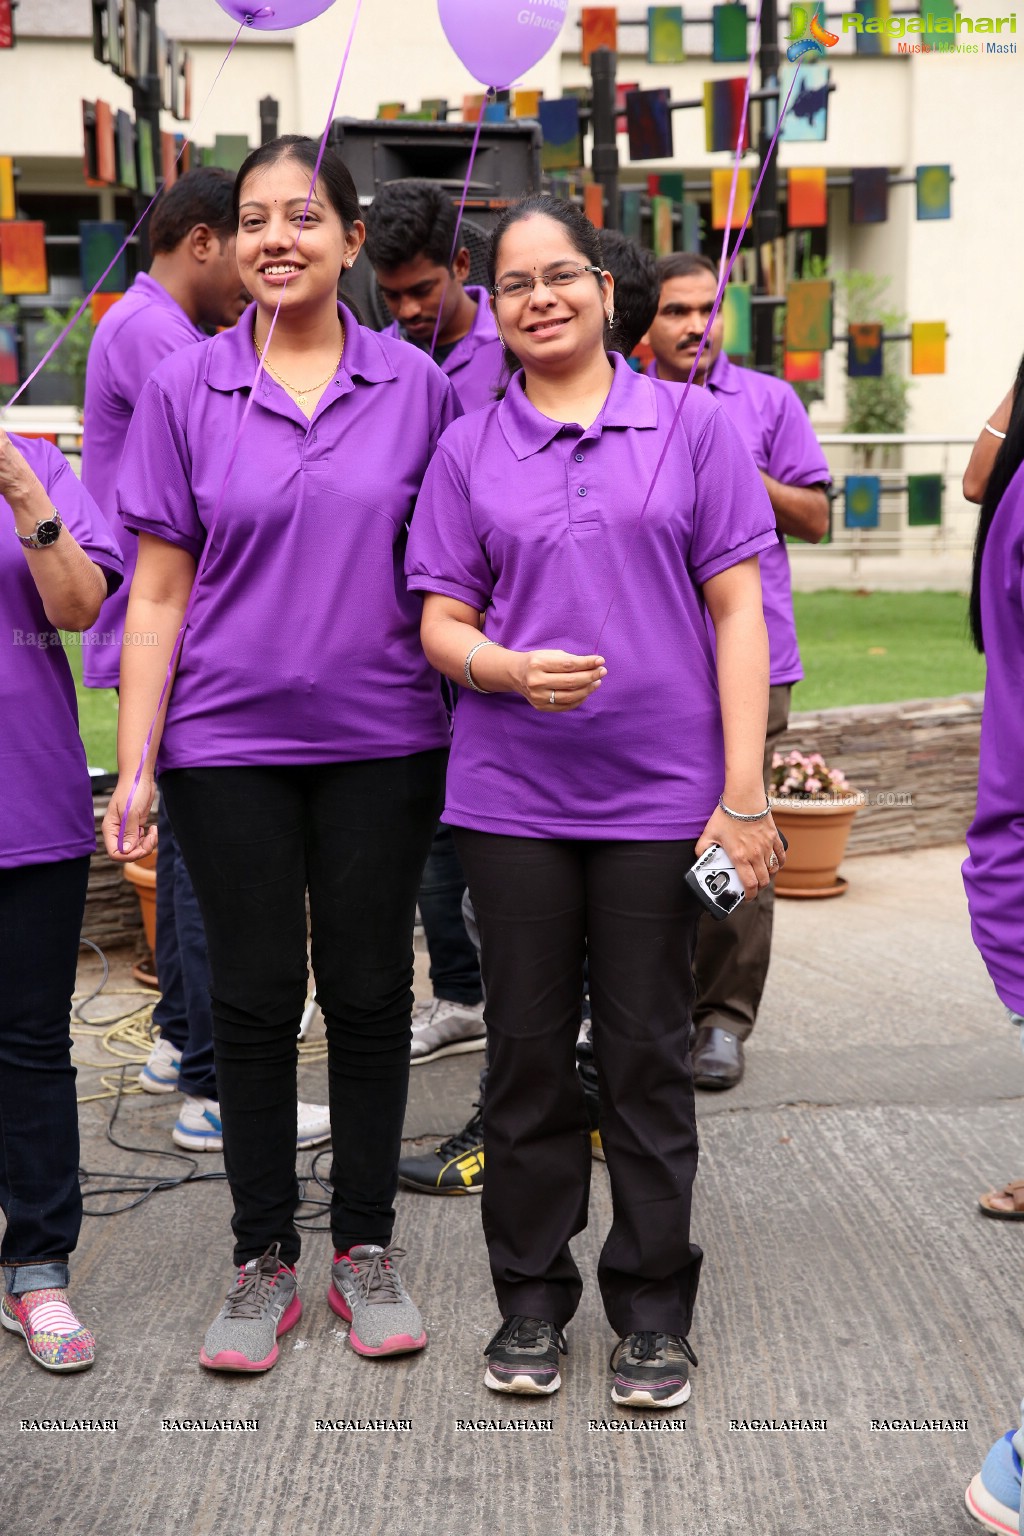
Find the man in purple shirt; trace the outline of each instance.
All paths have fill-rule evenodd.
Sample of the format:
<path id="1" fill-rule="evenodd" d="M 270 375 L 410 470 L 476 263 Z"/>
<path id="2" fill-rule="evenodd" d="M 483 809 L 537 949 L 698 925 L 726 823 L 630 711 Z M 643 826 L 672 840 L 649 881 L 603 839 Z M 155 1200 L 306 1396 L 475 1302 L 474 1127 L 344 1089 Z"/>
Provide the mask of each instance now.
<path id="1" fill-rule="evenodd" d="M 456 237 L 456 211 L 450 194 L 430 180 L 408 179 L 384 184 L 367 215 L 366 250 L 394 322 L 385 333 L 408 341 L 430 354 L 452 383 L 464 412 L 472 412 L 494 401 L 502 369 L 503 353 L 485 288 L 465 286 L 470 270 L 470 251 L 461 246 L 451 260 Z M 411 1063 L 415 1066 L 447 1055 L 483 1049 L 485 1039 L 479 963 L 463 922 L 461 904 L 466 885 L 450 828 L 439 825 L 424 872 L 418 900 L 429 954 L 433 999 L 415 1006 Z"/>
<path id="2" fill-rule="evenodd" d="M 138 538 L 123 527 L 117 508 L 116 480 L 127 432 L 142 389 L 155 367 L 167 357 L 202 340 L 212 330 L 234 324 L 248 301 L 236 265 L 231 173 L 207 167 L 186 173 L 157 202 L 150 223 L 151 266 L 101 321 L 91 347 L 87 366 L 81 478 L 109 523 L 123 555 L 126 581 L 105 603 L 83 654 L 83 680 L 89 688 L 117 688 L 130 581 L 135 566 Z M 214 1066 L 206 940 L 198 905 L 166 811 L 160 806 L 157 887 L 156 969 L 162 995 L 152 1017 L 160 1035 L 140 1076 L 140 1085 L 150 1093 L 183 1092 L 184 1104 L 171 1136 L 187 1150 L 220 1151 L 222 1146 Z M 326 1140 L 330 1130 L 324 1106 L 300 1106 L 300 1145 Z"/>
<path id="3" fill-rule="evenodd" d="M 699 362 L 693 383 L 706 389 L 720 404 L 752 454 L 768 493 L 776 517 L 777 543 L 760 555 L 763 604 L 770 645 L 770 696 L 764 763 L 766 792 L 773 748 L 787 726 L 792 685 L 803 677 L 795 628 L 786 535 L 817 543 L 827 532 L 829 469 L 802 404 L 790 386 L 775 377 L 737 366 L 723 354 L 724 321 L 720 310 Z M 770 961 L 773 888 L 766 889 L 755 903 L 743 904 L 726 922 L 702 921 L 695 960 L 697 991 L 692 1049 L 695 1085 L 707 1089 L 728 1089 L 740 1081 L 744 1067 L 743 1044 L 753 1029 Z M 682 252 L 661 259 L 659 309 L 647 335 L 655 358 L 648 372 L 666 381 L 686 383 L 719 288 L 715 265 L 706 257 Z"/>

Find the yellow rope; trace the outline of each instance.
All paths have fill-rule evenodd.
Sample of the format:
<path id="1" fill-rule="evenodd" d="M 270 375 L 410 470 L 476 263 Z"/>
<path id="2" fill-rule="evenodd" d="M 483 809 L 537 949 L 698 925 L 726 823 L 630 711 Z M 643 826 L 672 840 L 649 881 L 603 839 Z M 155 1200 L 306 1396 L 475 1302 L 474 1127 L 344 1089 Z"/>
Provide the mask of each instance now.
<path id="1" fill-rule="evenodd" d="M 109 1018 L 92 1020 L 85 1023 L 75 1019 L 71 1028 L 73 1048 L 76 1041 L 88 1039 L 97 1040 L 103 1050 L 121 1062 L 144 1065 L 153 1047 L 155 1037 L 152 1027 L 152 1014 L 158 998 L 150 989 L 127 989 L 118 991 L 118 996 L 137 996 L 145 998 L 129 1016 L 112 1022 Z M 94 1091 L 78 1096 L 77 1103 L 82 1104 L 116 1097 L 119 1090 L 119 1078 L 110 1078 L 110 1064 L 76 1059 L 73 1049 L 72 1062 L 79 1072 L 98 1072 L 103 1091 Z M 326 1039 L 299 1042 L 300 1061 L 304 1064 L 325 1060 L 327 1055 Z M 134 1095 L 142 1091 L 135 1077 L 125 1079 L 123 1096 Z"/>

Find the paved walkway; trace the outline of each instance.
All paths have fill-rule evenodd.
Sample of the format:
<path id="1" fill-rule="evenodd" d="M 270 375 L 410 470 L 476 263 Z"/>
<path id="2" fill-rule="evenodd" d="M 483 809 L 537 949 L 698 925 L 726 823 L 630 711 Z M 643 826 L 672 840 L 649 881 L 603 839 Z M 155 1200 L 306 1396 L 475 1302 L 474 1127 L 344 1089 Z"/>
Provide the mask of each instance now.
<path id="1" fill-rule="evenodd" d="M 75 1266 L 75 1297 L 99 1335 L 100 1357 L 90 1374 L 54 1380 L 32 1366 L 18 1340 L 0 1337 L 0 1530 L 7 1536 L 214 1536 L 227 1531 L 283 1536 L 359 1531 L 360 1536 L 862 1536 L 967 1536 L 962 1490 L 1024 1391 L 1024 1357 L 1017 1303 L 1024 1261 L 1024 1227 L 981 1220 L 974 1208 L 977 1192 L 1024 1170 L 1024 1063 L 971 944 L 955 847 L 918 853 L 847 860 L 848 894 L 839 901 L 778 903 L 776 955 L 745 1083 L 725 1096 L 700 1095 L 702 1150 L 695 1231 L 707 1254 L 692 1341 L 700 1360 L 683 1430 L 654 1432 L 610 1427 L 642 1422 L 610 1405 L 606 1361 L 612 1341 L 592 1278 L 610 1207 L 606 1169 L 595 1164 L 590 1228 L 576 1246 L 589 1285 L 571 1332 L 565 1387 L 551 1404 L 495 1397 L 483 1388 L 481 1349 L 496 1324 L 475 1200 L 435 1200 L 402 1193 L 398 1233 L 432 1338 L 424 1356 L 384 1363 L 357 1359 L 324 1299 L 329 1252 L 325 1234 L 310 1235 L 300 1269 L 306 1312 L 265 1379 L 210 1378 L 196 1363 L 197 1344 L 229 1281 L 228 1198 L 222 1183 L 163 1193 L 129 1215 L 87 1221 Z M 454 1129 L 467 1118 L 479 1057 L 416 1068 L 406 1131 L 413 1137 Z M 119 1129 L 129 1143 L 166 1149 L 170 1105 L 141 1096 L 124 1101 Z M 140 1166 L 104 1140 L 109 1102 L 83 1106 L 83 1161 L 90 1169 Z M 167 1432 L 161 1419 L 259 1418 L 256 1434 Z M 21 1419 L 117 1419 L 116 1433 L 21 1433 Z M 411 1419 L 407 1433 L 317 1432 L 316 1419 Z M 932 1432 L 876 1430 L 873 1420 L 966 1420 L 967 1428 Z M 458 1420 L 517 1418 L 539 1426 L 516 1434 L 458 1430 Z M 756 1430 L 754 1420 L 827 1420 L 825 1431 Z M 323 1097 L 323 1067 L 304 1068 L 303 1096 Z"/>

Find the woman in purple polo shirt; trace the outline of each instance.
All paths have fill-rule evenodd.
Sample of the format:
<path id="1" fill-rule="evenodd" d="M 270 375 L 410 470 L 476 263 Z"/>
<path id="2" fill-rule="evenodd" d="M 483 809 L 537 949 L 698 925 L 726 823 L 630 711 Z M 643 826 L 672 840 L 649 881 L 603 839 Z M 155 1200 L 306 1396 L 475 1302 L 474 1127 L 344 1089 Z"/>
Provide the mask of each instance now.
<path id="1" fill-rule="evenodd" d="M 5 1281 L 0 1320 L 4 1328 L 24 1337 L 33 1360 L 52 1372 L 80 1371 L 94 1363 L 94 1340 L 68 1303 L 69 1256 L 76 1246 L 82 1220 L 77 1106 L 69 1024 L 90 859 L 96 844 L 91 788 L 78 721 L 74 684 L 57 628 L 84 632 L 95 622 L 104 598 L 120 584 L 123 560 L 103 517 L 58 451 L 47 442 L 11 438 L 0 428 L 0 1001 L 0 1205 L 7 1220 L 0 1253 Z"/>
<path id="2" fill-rule="evenodd" d="M 986 656 L 987 668 L 981 731 L 977 806 L 967 838 L 970 855 L 962 867 L 974 938 L 998 994 L 1014 1022 L 1024 1030 L 1024 797 L 1021 786 L 1021 760 L 1024 747 L 1021 704 L 1024 697 L 1024 454 L 1024 358 L 1011 394 L 1005 434 L 984 484 L 979 486 L 981 509 L 976 537 L 970 606 L 971 629 L 976 648 Z M 1024 1220 L 1024 1179 L 1014 1179 L 1002 1189 L 981 1196 L 980 1208 L 986 1216 Z"/>
<path id="3" fill-rule="evenodd" d="M 698 1153 L 688 1049 L 692 953 L 700 910 L 684 882 L 696 854 L 715 841 L 726 849 L 752 897 L 784 857 L 766 806 L 760 769 L 767 711 L 768 654 L 756 555 L 775 544 L 774 515 L 752 459 L 716 404 L 694 390 L 674 427 L 679 391 L 638 374 L 605 349 L 615 298 L 595 230 L 573 204 L 534 196 L 505 213 L 490 248 L 493 304 L 512 375 L 504 399 L 447 431 L 418 499 L 407 559 L 410 586 L 426 593 L 421 634 L 431 662 L 467 689 L 458 708 L 444 819 L 454 827 L 481 933 L 490 1065 L 484 1123 L 483 1223 L 503 1323 L 488 1347 L 487 1386 L 499 1391 L 550 1393 L 558 1387 L 564 1328 L 578 1306 L 582 1284 L 568 1242 L 586 1225 L 591 1159 L 587 1117 L 574 1059 L 584 958 L 589 956 L 594 1045 L 601 1082 L 602 1136 L 615 1213 L 597 1271 L 606 1313 L 621 1341 L 612 1355 L 615 1402 L 671 1408 L 689 1396 L 687 1341 L 702 1254 L 689 1238 L 691 1193 Z M 705 604 L 717 631 L 717 670 L 705 624 Z"/>
<path id="4" fill-rule="evenodd" d="M 144 831 L 153 793 L 153 759 L 203 915 L 211 966 L 215 1056 L 239 1273 L 199 1355 L 212 1370 L 263 1371 L 275 1364 L 278 1335 L 298 1321 L 295 1145 L 297 1036 L 307 990 L 307 890 L 312 924 L 312 963 L 326 1024 L 333 1150 L 331 1224 L 336 1249 L 328 1298 L 360 1354 L 385 1355 L 424 1347 L 423 1323 L 399 1276 L 391 1229 L 409 1069 L 413 923 L 418 882 L 440 808 L 449 734 L 438 683 L 418 644 L 419 600 L 407 593 L 402 568 L 408 518 L 436 441 L 458 412 L 448 380 L 420 351 L 365 330 L 336 298 L 339 278 L 358 255 L 364 233 L 355 186 L 339 156 L 327 151 L 303 221 L 318 147 L 313 140 L 285 137 L 252 153 L 236 179 L 239 274 L 255 301 L 235 328 L 163 362 L 142 391 L 129 432 L 117 490 L 121 514 L 141 538 L 128 627 L 157 634 L 157 647 L 126 649 L 121 679 L 120 778 L 105 829 L 112 855 L 133 858 L 154 839 Z M 117 855 L 118 830 L 206 541 L 209 548 L 168 706 L 127 819 L 123 855 Z M 265 365 L 233 463 L 229 464 L 261 354 Z"/>

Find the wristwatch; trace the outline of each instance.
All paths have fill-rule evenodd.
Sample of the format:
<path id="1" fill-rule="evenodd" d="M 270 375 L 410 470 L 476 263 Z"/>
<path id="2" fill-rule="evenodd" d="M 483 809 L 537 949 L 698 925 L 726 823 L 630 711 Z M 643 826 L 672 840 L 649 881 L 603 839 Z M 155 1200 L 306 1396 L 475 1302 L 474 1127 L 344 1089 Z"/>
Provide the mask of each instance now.
<path id="1" fill-rule="evenodd" d="M 47 547 L 55 543 L 59 537 L 63 524 L 58 510 L 53 506 L 52 511 L 52 517 L 38 521 L 33 535 L 23 535 L 16 532 L 16 537 L 23 546 L 30 549 L 39 549 Z"/>

